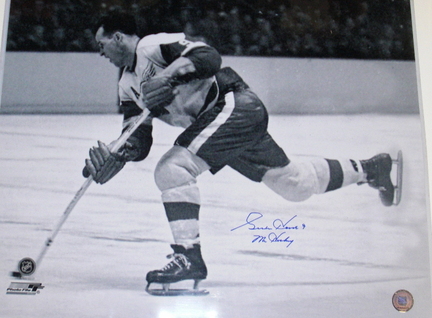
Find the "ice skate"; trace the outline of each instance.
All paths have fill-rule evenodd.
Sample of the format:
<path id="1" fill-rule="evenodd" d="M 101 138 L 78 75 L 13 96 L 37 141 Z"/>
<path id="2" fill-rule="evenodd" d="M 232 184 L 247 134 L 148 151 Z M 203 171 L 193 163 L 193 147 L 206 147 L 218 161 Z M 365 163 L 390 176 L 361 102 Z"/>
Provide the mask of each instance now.
<path id="1" fill-rule="evenodd" d="M 160 270 L 156 270 L 148 272 L 146 279 L 148 283 L 146 289 L 149 294 L 159 296 L 197 295 L 205 295 L 209 293 L 205 290 L 198 289 L 199 282 L 207 277 L 207 269 L 201 255 L 200 245 L 195 244 L 192 249 L 187 249 L 180 245 L 171 245 L 175 253 L 167 256 L 173 260 Z M 170 284 L 179 282 L 185 280 L 194 280 L 194 284 L 192 289 L 170 289 Z M 162 289 L 151 289 L 150 286 L 153 283 L 162 284 Z"/>
<path id="2" fill-rule="evenodd" d="M 397 160 L 392 160 L 389 154 L 379 154 L 368 160 L 361 160 L 361 162 L 363 169 L 366 174 L 366 182 L 372 187 L 379 190 L 379 196 L 384 206 L 399 205 L 401 198 L 403 164 L 402 153 L 399 150 Z M 391 173 L 393 164 L 397 165 L 396 180 L 396 184 L 394 185 L 391 178 Z"/>

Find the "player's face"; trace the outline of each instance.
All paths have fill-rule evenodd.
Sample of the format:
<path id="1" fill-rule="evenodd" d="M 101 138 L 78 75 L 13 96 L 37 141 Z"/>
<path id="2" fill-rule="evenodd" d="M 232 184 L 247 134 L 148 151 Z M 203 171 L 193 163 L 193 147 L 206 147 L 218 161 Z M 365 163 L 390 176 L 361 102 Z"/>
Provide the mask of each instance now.
<path id="1" fill-rule="evenodd" d="M 111 63 L 118 67 L 122 67 L 126 66 L 127 53 L 120 39 L 120 34 L 116 33 L 112 35 L 105 35 L 103 27 L 100 27 L 96 34 L 95 39 L 98 44 L 101 57 L 102 55 L 109 59 Z"/>

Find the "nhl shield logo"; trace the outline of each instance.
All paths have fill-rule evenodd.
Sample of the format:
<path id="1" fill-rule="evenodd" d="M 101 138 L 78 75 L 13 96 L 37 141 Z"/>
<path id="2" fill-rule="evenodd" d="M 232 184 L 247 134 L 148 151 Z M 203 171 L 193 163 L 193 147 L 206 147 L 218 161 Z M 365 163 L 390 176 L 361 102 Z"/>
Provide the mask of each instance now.
<path id="1" fill-rule="evenodd" d="M 23 258 L 19 263 L 18 268 L 20 273 L 27 276 L 31 275 L 35 272 L 36 268 L 36 264 L 34 260 L 30 258 Z"/>

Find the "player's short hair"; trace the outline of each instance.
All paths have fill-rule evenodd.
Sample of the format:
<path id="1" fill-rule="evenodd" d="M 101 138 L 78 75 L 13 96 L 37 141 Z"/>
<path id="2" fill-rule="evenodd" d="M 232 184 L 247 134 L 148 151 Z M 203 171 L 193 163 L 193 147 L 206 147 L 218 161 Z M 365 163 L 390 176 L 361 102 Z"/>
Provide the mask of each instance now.
<path id="1" fill-rule="evenodd" d="M 128 35 L 135 35 L 137 32 L 137 27 L 136 22 L 134 16 L 126 13 L 117 12 L 113 12 L 108 14 L 101 17 L 95 26 L 94 34 L 102 26 L 104 30 L 104 35 L 110 36 L 116 32 L 121 32 Z"/>

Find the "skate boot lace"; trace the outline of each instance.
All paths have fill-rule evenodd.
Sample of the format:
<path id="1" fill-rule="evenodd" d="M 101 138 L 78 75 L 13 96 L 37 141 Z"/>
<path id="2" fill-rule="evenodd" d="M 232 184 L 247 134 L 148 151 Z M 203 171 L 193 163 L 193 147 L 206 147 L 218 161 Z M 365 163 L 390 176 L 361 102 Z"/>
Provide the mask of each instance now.
<path id="1" fill-rule="evenodd" d="M 191 264 L 187 257 L 186 256 L 182 254 L 178 254 L 174 253 L 167 256 L 169 259 L 173 258 L 173 260 L 166 265 L 162 270 L 162 271 L 166 271 L 170 269 L 174 266 L 178 266 L 179 268 L 183 268 L 190 269 Z"/>

